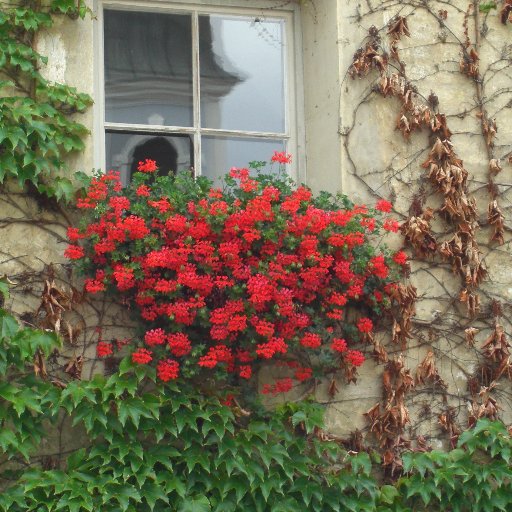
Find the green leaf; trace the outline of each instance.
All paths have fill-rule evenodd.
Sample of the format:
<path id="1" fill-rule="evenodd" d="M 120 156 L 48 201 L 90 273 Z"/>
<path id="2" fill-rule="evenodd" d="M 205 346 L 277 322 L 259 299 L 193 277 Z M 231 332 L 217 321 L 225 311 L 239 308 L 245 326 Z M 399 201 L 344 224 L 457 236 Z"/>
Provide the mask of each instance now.
<path id="1" fill-rule="evenodd" d="M 4 277 L 3 279 L 0 279 L 0 293 L 2 296 L 4 301 L 9 299 L 9 286 Z M 0 300 L 0 304 L 2 303 Z"/>
<path id="2" fill-rule="evenodd" d="M 77 469 L 83 462 L 85 458 L 86 453 L 85 448 L 80 448 L 82 449 L 77 450 L 70 455 L 67 459 L 67 467 L 68 471 Z"/>
<path id="3" fill-rule="evenodd" d="M 167 493 L 169 494 L 175 491 L 180 497 L 185 498 L 186 494 L 186 486 L 183 481 L 181 481 L 177 476 L 172 476 L 172 472 L 167 474 L 163 474 L 159 479 L 159 483 L 160 481 L 165 487 Z"/>
<path id="4" fill-rule="evenodd" d="M 15 434 L 10 430 L 3 427 L 0 433 L 0 446 L 4 452 L 7 452 L 8 448 L 12 446 L 18 446 L 18 441 Z"/>
<path id="5" fill-rule="evenodd" d="M 127 373 L 132 371 L 135 367 L 135 365 L 132 361 L 130 357 L 125 357 L 120 363 L 118 373 L 119 371 L 119 375 L 123 375 Z"/>
<path id="6" fill-rule="evenodd" d="M 16 334 L 19 328 L 18 323 L 14 317 L 8 314 L 4 311 L 0 309 L 0 338 L 10 338 Z"/>
<path id="7" fill-rule="evenodd" d="M 74 198 L 75 188 L 73 184 L 69 179 L 65 178 L 57 178 L 54 182 L 55 196 L 57 200 L 63 199 L 67 202 L 71 201 Z"/>
<path id="8" fill-rule="evenodd" d="M 355 473 L 359 473 L 359 469 L 363 469 L 363 474 L 368 475 L 371 473 L 372 465 L 370 457 L 367 452 L 361 452 L 351 458 L 350 461 L 352 468 Z"/>
<path id="9" fill-rule="evenodd" d="M 158 485 L 154 483 L 145 483 L 142 492 L 143 499 L 146 501 L 151 511 L 153 510 L 157 501 L 160 500 L 169 505 L 169 500 L 162 488 Z"/>
<path id="10" fill-rule="evenodd" d="M 127 510 L 129 505 L 130 500 L 140 503 L 141 501 L 141 496 L 135 487 L 130 486 L 108 485 L 106 488 L 107 492 L 103 495 L 104 502 L 108 503 L 112 498 L 118 501 L 122 508 L 122 510 Z"/>
<path id="11" fill-rule="evenodd" d="M 3 381 L 5 382 L 0 382 L 0 397 L 5 400 L 8 401 L 12 402 L 20 392 L 20 389 L 16 386 L 8 382 Z"/>
<path id="12" fill-rule="evenodd" d="M 383 485 L 380 489 L 380 497 L 383 502 L 387 504 L 392 504 L 395 498 L 399 495 L 399 491 L 397 490 L 395 486 L 389 485 Z"/>
<path id="13" fill-rule="evenodd" d="M 481 3 L 480 2 L 479 7 L 480 12 L 487 13 L 488 13 L 493 9 L 497 9 L 497 5 L 496 2 L 492 1 L 490 2 Z"/>
<path id="14" fill-rule="evenodd" d="M 207 512 L 211 511 L 211 506 L 209 500 L 204 496 L 192 499 L 186 498 L 183 503 L 178 510 L 178 512 Z"/>
<path id="15" fill-rule="evenodd" d="M 152 418 L 152 414 L 141 400 L 137 397 L 130 397 L 117 402 L 118 416 L 122 425 L 125 426 L 127 419 L 130 418 L 135 427 L 139 427 L 140 417 Z"/>

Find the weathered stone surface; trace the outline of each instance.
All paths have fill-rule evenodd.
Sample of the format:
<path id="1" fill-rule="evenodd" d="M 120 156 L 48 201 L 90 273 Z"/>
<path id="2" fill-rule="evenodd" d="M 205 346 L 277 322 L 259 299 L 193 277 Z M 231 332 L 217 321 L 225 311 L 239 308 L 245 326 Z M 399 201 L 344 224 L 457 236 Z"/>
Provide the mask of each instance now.
<path id="1" fill-rule="evenodd" d="M 488 157 L 479 120 L 478 94 L 482 95 L 489 117 L 497 119 L 498 131 L 493 152 L 502 159 L 503 172 L 494 177 L 507 227 L 510 223 L 512 191 L 508 158 L 512 150 L 512 111 L 510 26 L 501 25 L 494 10 L 485 18 L 486 32 L 480 34 L 480 69 L 484 79 L 479 93 L 475 81 L 459 73 L 459 65 L 466 1 L 413 3 L 402 2 L 339 0 L 312 0 L 301 7 L 305 146 L 307 172 L 301 176 L 316 191 L 323 189 L 347 193 L 357 201 L 374 201 L 378 196 L 393 199 L 396 216 L 404 221 L 414 200 L 435 208 L 441 204 L 440 196 L 432 190 L 421 163 L 427 158 L 430 140 L 425 130 L 405 140 L 395 126 L 400 104 L 395 98 L 383 98 L 373 91 L 377 74 L 353 81 L 346 75 L 354 53 L 364 43 L 368 28 L 375 24 L 386 41 L 386 25 L 398 12 L 407 17 L 411 36 L 398 42 L 410 81 L 425 100 L 433 90 L 439 99 L 439 111 L 446 113 L 455 150 L 470 173 L 469 190 L 476 197 L 481 228 L 476 234 L 490 274 L 481 287 L 481 310 L 475 319 L 469 318 L 458 297 L 462 282 L 440 258 L 413 261 L 410 281 L 419 290 L 414 335 L 403 355 L 412 374 L 430 349 L 435 355 L 437 367 L 448 390 L 419 385 L 407 397 L 411 420 L 409 434 L 426 434 L 430 439 L 441 436 L 436 415 L 450 406 L 457 410 L 457 420 L 463 427 L 467 421 L 467 404 L 473 400 L 467 389 L 468 378 L 477 375 L 483 361 L 481 348 L 496 321 L 503 324 L 509 340 L 512 287 L 510 232 L 505 233 L 505 244 L 500 247 L 488 242 L 492 229 L 487 225 L 488 184 Z M 36 310 L 43 282 L 38 276 L 47 264 L 63 265 L 64 233 L 68 221 L 57 212 L 43 210 L 36 201 L 12 191 L 0 199 L 1 271 L 17 282 L 10 305 L 16 313 Z M 64 20 L 40 36 L 37 49 L 49 56 L 49 66 L 42 72 L 51 80 L 62 80 L 94 96 L 97 65 L 94 54 L 94 34 L 96 19 L 73 22 Z M 340 376 L 337 394 L 328 397 L 326 381 L 318 384 L 315 396 L 326 405 L 327 427 L 335 433 L 346 436 L 355 429 L 366 429 L 363 413 L 382 399 L 382 365 L 369 361 L 360 369 L 357 384 L 346 385 Z M 102 325 L 104 338 L 131 335 L 125 327 L 131 313 L 101 301 L 84 305 L 81 313 L 84 323 L 83 348 L 70 347 L 71 352 L 86 354 L 89 374 L 98 368 L 94 356 L 94 344 L 98 338 L 97 325 Z M 79 119 L 93 132 L 86 142 L 86 153 L 69 160 L 70 168 L 88 171 L 99 164 L 93 156 L 101 138 L 94 130 L 94 116 L 102 115 L 96 106 Z M 502 376 L 495 393 L 504 420 L 512 422 L 512 383 Z M 450 237 L 453 229 L 437 215 L 432 226 L 441 241 Z M 464 330 L 474 325 L 480 329 L 474 347 L 467 347 Z M 490 301 L 500 301 L 504 313 L 493 320 Z M 277 375 L 267 368 L 260 376 L 262 382 L 272 381 Z M 436 12 L 443 8 L 449 12 L 443 27 Z M 474 17 L 469 16 L 469 36 L 475 41 Z M 302 396 L 305 390 L 299 387 L 287 397 Z M 391 356 L 400 356 L 400 347 L 389 347 Z M 392 242 L 397 247 L 401 246 L 399 237 Z"/>

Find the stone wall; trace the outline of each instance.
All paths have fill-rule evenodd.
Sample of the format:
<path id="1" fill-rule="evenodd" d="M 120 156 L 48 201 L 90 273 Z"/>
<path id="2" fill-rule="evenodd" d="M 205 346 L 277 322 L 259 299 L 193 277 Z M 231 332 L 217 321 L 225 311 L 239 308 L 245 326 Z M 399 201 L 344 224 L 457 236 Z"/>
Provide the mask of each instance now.
<path id="1" fill-rule="evenodd" d="M 511 164 L 506 161 L 512 151 L 512 46 L 510 42 L 512 24 L 504 25 L 498 19 L 499 10 L 467 12 L 469 1 L 431 2 L 376 0 L 308 0 L 301 3 L 304 79 L 304 118 L 307 165 L 306 182 L 315 190 L 343 191 L 357 201 L 374 201 L 380 197 L 393 200 L 396 216 L 402 221 L 428 207 L 439 208 L 441 201 L 421 165 L 427 158 L 433 141 L 428 129 L 412 133 L 406 139 L 397 128 L 401 101 L 394 97 L 384 97 L 377 91 L 380 77 L 377 69 L 354 81 L 347 75 L 355 52 L 367 43 L 368 30 L 373 26 L 378 30 L 383 46 L 390 50 L 386 27 L 399 15 L 406 18 L 410 33 L 397 43 L 409 82 L 415 87 L 418 100 L 426 101 L 432 91 L 437 95 L 439 112 L 445 113 L 454 149 L 469 173 L 468 192 L 476 200 L 479 211 L 477 241 L 489 274 L 478 291 L 481 303 L 479 311 L 471 318 L 459 297 L 463 282 L 437 253 L 428 259 L 407 248 L 412 260 L 409 281 L 417 290 L 418 297 L 411 338 L 405 348 L 390 343 L 389 328 L 377 334 L 391 361 L 400 357 L 413 378 L 426 355 L 432 353 L 441 380 L 419 383 L 405 396 L 405 413 L 410 416 L 403 436 L 413 438 L 421 434 L 437 443 L 448 440 L 438 421 L 449 413 L 461 428 L 467 425 L 469 408 L 489 405 L 489 396 L 499 407 L 499 416 L 512 423 L 512 384 L 505 371 L 499 377 L 486 375 L 482 346 L 499 324 L 509 339 L 512 290 L 510 239 Z M 50 316 L 44 307 L 36 314 L 48 281 L 70 296 L 80 288 L 80 278 L 72 277 L 63 257 L 65 228 L 71 220 L 68 213 L 39 201 L 11 187 L 5 189 L 0 197 L 1 270 L 14 284 L 9 307 L 31 323 L 40 323 Z M 40 35 L 37 48 L 50 59 L 44 72 L 50 80 L 61 80 L 95 96 L 94 36 L 97 20 L 88 18 L 82 21 L 62 21 L 51 30 Z M 319 382 L 314 391 L 317 400 L 326 404 L 327 429 L 346 438 L 357 429 L 369 434 L 369 424 L 364 414 L 383 399 L 383 376 L 386 365 L 369 359 L 360 370 L 357 384 L 345 384 L 343 380 Z M 74 295 L 75 305 L 63 313 L 60 328 L 68 336 L 69 354 L 85 363 L 85 376 L 99 369 L 92 348 L 97 339 L 124 336 L 130 315 L 119 306 Z M 493 231 L 487 220 L 489 168 L 490 158 L 500 158 L 503 171 L 492 177 L 506 227 L 504 244 L 489 241 Z M 480 81 L 460 73 L 460 59 L 465 50 L 464 23 L 479 55 Z M 90 135 L 85 153 L 70 161 L 70 168 L 88 171 L 95 166 L 95 137 Z M 486 146 L 479 114 L 483 107 L 499 129 L 492 149 Z M 439 244 L 451 238 L 455 227 L 436 212 L 431 226 Z M 80 118 L 93 132 L 97 106 Z M 390 244 L 401 248 L 404 239 L 398 234 L 387 239 Z M 494 380 L 491 391 L 478 394 Z M 261 3 L 278 7 L 283 1 Z"/>

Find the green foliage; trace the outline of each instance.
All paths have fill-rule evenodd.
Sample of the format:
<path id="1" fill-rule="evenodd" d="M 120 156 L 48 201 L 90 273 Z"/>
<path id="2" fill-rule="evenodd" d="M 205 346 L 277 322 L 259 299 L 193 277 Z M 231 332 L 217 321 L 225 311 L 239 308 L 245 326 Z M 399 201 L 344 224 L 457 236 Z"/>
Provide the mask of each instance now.
<path id="1" fill-rule="evenodd" d="M 400 495 L 405 496 L 413 511 L 445 509 L 448 503 L 454 512 L 495 511 L 510 511 L 512 506 L 512 483 L 511 454 L 512 444 L 511 437 L 502 423 L 481 419 L 474 428 L 463 433 L 460 437 L 457 448 L 449 452 L 433 451 L 429 453 L 413 453 L 404 455 L 404 469 L 407 475 L 399 481 L 397 485 Z"/>
<path id="2" fill-rule="evenodd" d="M 92 102 L 91 97 L 63 84 L 49 82 L 40 74 L 40 66 L 48 60 L 34 50 L 33 46 L 38 30 L 51 28 L 54 14 L 65 14 L 72 17 L 85 16 L 87 10 L 83 1 L 63 0 L 54 0 L 45 9 L 35 2 L 22 7 L 7 8 L 0 11 L 0 87 L 5 95 L 0 98 L 0 184 L 7 178 L 15 178 L 22 185 L 29 181 L 41 193 L 51 197 L 70 199 L 73 188 L 69 179 L 58 172 L 65 167 L 64 159 L 69 153 L 84 149 L 82 138 L 87 132 L 86 128 L 70 118 L 70 114 L 83 113 Z"/>
<path id="3" fill-rule="evenodd" d="M 36 330 L 22 329 L 12 317 L 1 312 L 0 375 L 0 462 L 8 458 L 12 461 L 31 460 L 31 467 L 0 465 L 1 484 L 4 490 L 0 496 L 0 512 L 49 511 L 137 511 L 212 512 L 235 511 L 290 512 L 299 510 L 318 511 L 411 511 L 432 510 L 475 511 L 510 510 L 512 503 L 510 459 L 512 445 L 510 437 L 502 424 L 483 421 L 461 436 L 458 448 L 447 453 L 439 452 L 406 454 L 404 458 L 405 474 L 395 485 L 379 485 L 372 474 L 372 463 L 368 454 L 349 455 L 336 443 L 320 441 L 314 433 L 321 424 L 321 412 L 318 405 L 311 403 L 287 405 L 272 413 L 255 413 L 249 418 L 235 414 L 237 410 L 221 405 L 218 398 L 205 396 L 188 387 L 156 384 L 153 370 L 123 361 L 120 372 L 108 378 L 99 375 L 87 382 L 73 381 L 63 390 L 32 375 L 32 360 L 39 350 L 48 355 L 58 344 L 54 336 Z M 46 469 L 39 464 L 34 452 L 52 421 L 67 415 L 83 434 L 83 447 L 73 452 L 57 467 Z"/>
<path id="4" fill-rule="evenodd" d="M 66 469 L 43 470 L 37 467 L 18 473 L 16 483 L 5 490 L 0 498 L 0 510 L 12 512 L 21 510 L 126 511 L 132 510 L 217 511 L 254 510 L 289 511 L 305 505 L 312 511 L 346 510 L 372 510 L 378 493 L 377 485 L 369 473 L 371 467 L 367 453 L 352 458 L 350 467 L 344 461 L 345 452 L 336 445 L 294 434 L 292 424 L 307 420 L 310 413 L 316 423 L 319 418 L 317 407 L 310 404 L 302 411 L 297 406 L 266 417 L 256 417 L 244 422 L 216 398 L 205 397 L 190 389 L 174 386 L 162 387 L 154 383 L 154 375 L 145 373 L 125 362 L 121 372 L 106 379 L 100 375 L 87 382 L 71 382 L 62 392 L 54 387 L 58 405 L 72 417 L 76 426 L 84 429 L 88 437 L 85 447 L 67 457 Z M 41 382 L 32 395 L 33 418 L 41 418 L 48 394 L 45 383 Z M 18 418 L 12 414 L 12 425 L 18 428 Z M 302 412 L 307 416 L 296 416 Z"/>
<path id="5" fill-rule="evenodd" d="M 33 329 L 21 329 L 15 319 L 4 311 L 0 310 L 0 453 L 8 459 L 21 456 L 27 461 L 45 436 L 45 421 L 50 421 L 56 418 L 59 410 L 59 391 L 51 384 L 36 378 L 30 364 L 38 352 L 43 356 L 48 356 L 52 350 L 60 344 L 55 334 Z"/>
<path id="6" fill-rule="evenodd" d="M 479 8 L 480 12 L 487 13 L 488 13 L 493 9 L 497 9 L 497 5 L 496 2 L 492 1 L 488 2 L 483 2 L 479 4 Z"/>

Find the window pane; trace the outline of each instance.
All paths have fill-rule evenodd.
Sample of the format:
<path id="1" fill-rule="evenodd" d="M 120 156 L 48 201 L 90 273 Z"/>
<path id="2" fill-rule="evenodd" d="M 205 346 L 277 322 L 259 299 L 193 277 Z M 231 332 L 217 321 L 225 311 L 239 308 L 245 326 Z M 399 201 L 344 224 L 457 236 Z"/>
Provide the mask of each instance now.
<path id="1" fill-rule="evenodd" d="M 284 110 L 284 20 L 258 20 L 257 18 L 212 16 L 199 17 L 200 47 L 201 121 L 203 127 L 223 129 L 274 132 L 285 132 Z"/>
<path id="2" fill-rule="evenodd" d="M 221 185 L 221 178 L 233 167 L 247 167 L 249 162 L 254 161 L 264 161 L 269 162 L 274 151 L 285 151 L 285 144 L 283 140 L 266 140 L 250 138 L 240 138 L 218 137 L 202 136 L 202 170 L 201 174 L 210 178 L 217 186 Z M 272 169 L 276 171 L 278 167 L 274 165 Z M 270 170 L 270 165 L 266 167 Z"/>
<path id="3" fill-rule="evenodd" d="M 123 184 L 127 185 L 137 168 L 139 162 L 148 158 L 156 161 L 162 173 L 167 172 L 174 172 L 178 170 L 190 169 L 193 165 L 193 145 L 190 135 L 160 135 L 129 133 L 120 133 L 106 132 L 106 162 L 108 170 L 112 169 L 120 171 Z"/>
<path id="4" fill-rule="evenodd" d="M 104 36 L 106 121 L 125 123 L 182 126 L 191 126 L 193 121 L 192 70 L 192 44 L 191 19 L 190 15 L 105 10 Z"/>

